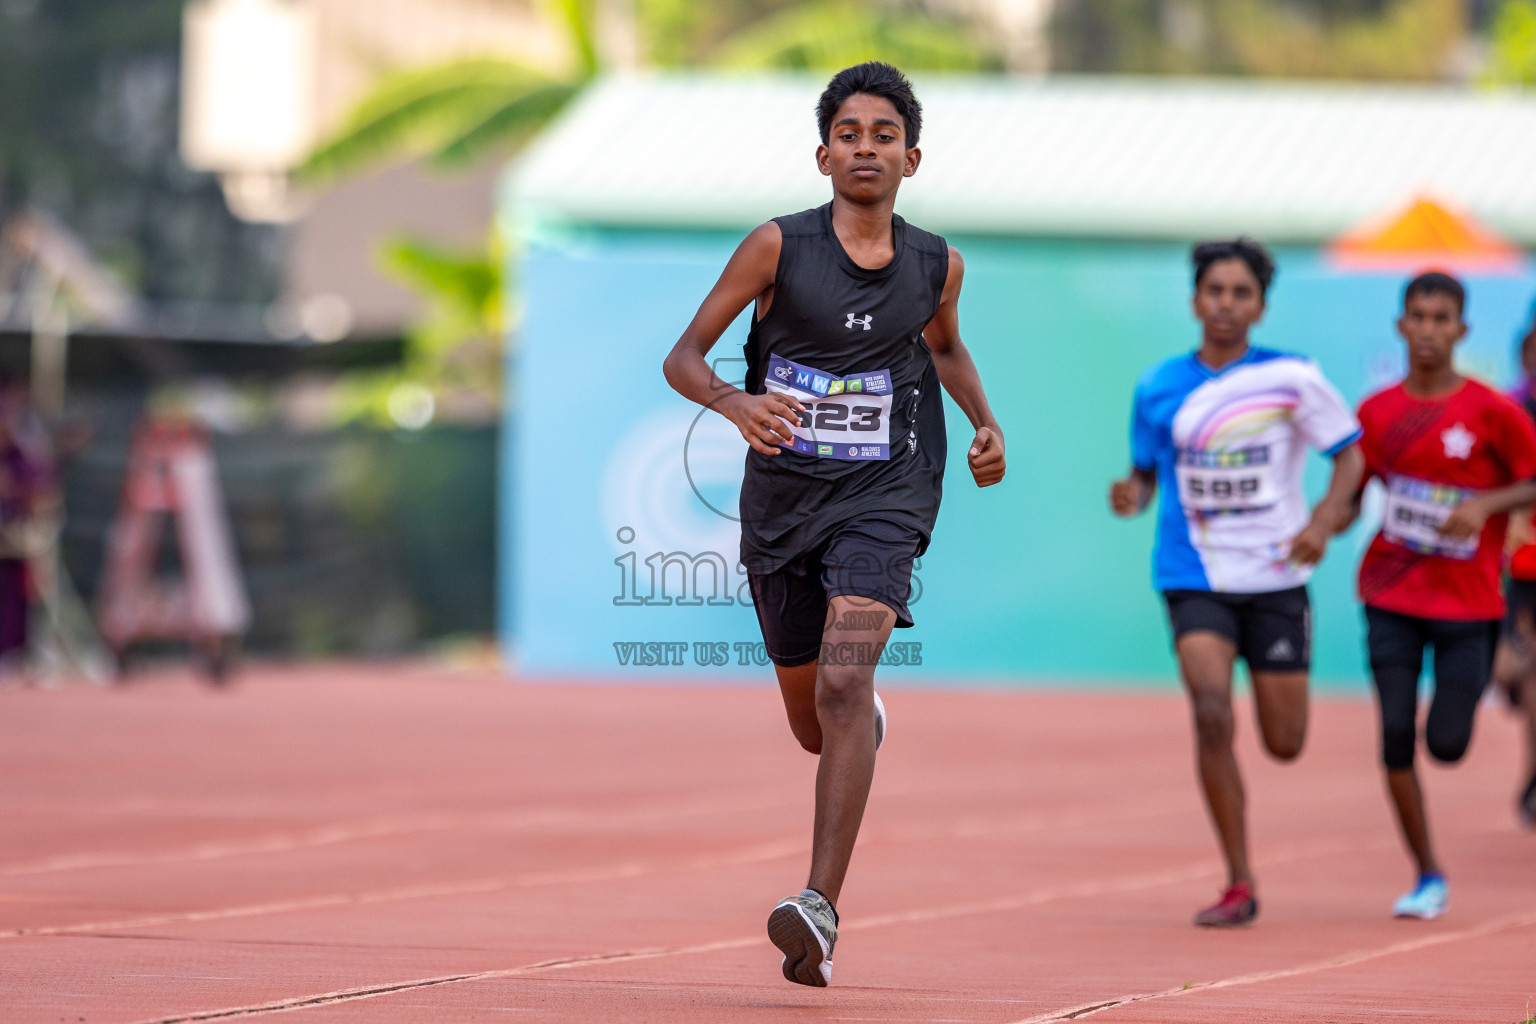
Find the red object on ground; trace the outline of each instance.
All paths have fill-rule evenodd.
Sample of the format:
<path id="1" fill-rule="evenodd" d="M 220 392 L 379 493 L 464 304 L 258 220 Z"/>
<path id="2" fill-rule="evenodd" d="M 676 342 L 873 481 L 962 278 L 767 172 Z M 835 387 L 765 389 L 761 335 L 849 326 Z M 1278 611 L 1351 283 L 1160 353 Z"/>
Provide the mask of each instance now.
<path id="1" fill-rule="evenodd" d="M 1251 929 L 1198 930 L 1189 916 L 1221 888 L 1222 870 L 1194 781 L 1186 703 L 1176 690 L 1135 694 L 881 690 L 893 720 L 841 909 L 834 985 L 819 991 L 785 983 L 764 926 L 774 902 L 804 884 L 815 762 L 790 737 L 774 687 L 529 685 L 409 666 L 252 667 L 240 687 L 209 691 L 184 673 L 123 689 L 0 690 L 0 972 L 0 1023 L 242 1021 L 415 1024 L 515 1021 L 801 1022 L 832 1021 L 1373 1022 L 1396 1016 L 1444 1023 L 1522 1020 L 1536 980 L 1536 837 L 1516 831 L 1508 805 L 1518 737 L 1513 720 L 1486 710 L 1467 762 L 1424 777 L 1452 887 L 1451 911 L 1437 922 L 1393 921 L 1390 904 L 1413 880 L 1380 792 L 1373 711 L 1365 699 L 1319 699 L 1308 752 L 1286 767 L 1260 756 L 1245 712 L 1240 730 L 1262 915 Z"/>

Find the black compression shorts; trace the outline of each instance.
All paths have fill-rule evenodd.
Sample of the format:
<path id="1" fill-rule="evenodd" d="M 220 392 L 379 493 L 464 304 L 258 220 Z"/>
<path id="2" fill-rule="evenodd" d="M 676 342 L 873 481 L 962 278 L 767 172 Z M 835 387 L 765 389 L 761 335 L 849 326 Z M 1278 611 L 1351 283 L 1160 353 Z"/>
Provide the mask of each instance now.
<path id="1" fill-rule="evenodd" d="M 778 666 L 793 667 L 814 662 L 820 653 L 830 600 L 836 596 L 854 596 L 884 605 L 896 613 L 895 627 L 911 627 L 914 623 L 907 603 L 911 597 L 913 562 L 925 538 L 913 527 L 863 515 L 838 526 L 827 539 L 768 574 L 749 573 L 754 604 L 769 657 Z"/>
<path id="2" fill-rule="evenodd" d="M 1499 623 L 1495 621 L 1451 621 L 1415 617 L 1367 605 L 1364 610 L 1368 629 L 1368 651 L 1382 721 L 1381 752 L 1384 764 L 1391 770 L 1405 770 L 1413 765 L 1417 727 L 1417 699 L 1426 646 L 1433 648 L 1434 694 L 1424 725 L 1425 746 L 1436 760 L 1452 763 L 1464 756 L 1471 739 L 1477 705 L 1490 678 Z"/>

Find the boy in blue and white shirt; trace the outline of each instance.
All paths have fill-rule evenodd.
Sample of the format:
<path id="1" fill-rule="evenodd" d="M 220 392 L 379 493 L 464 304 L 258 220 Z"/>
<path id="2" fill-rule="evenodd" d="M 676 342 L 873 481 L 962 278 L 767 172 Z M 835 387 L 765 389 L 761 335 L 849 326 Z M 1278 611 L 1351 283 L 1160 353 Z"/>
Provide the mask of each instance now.
<path id="1" fill-rule="evenodd" d="M 1111 486 L 1111 506 L 1118 516 L 1136 515 L 1163 489 L 1154 550 L 1154 583 L 1166 599 L 1182 676 L 1193 706 L 1201 781 L 1230 875 L 1223 899 L 1194 918 L 1202 926 L 1237 926 L 1252 921 L 1258 911 L 1247 847 L 1243 785 L 1233 752 L 1232 674 L 1237 656 L 1248 662 L 1264 746 L 1279 760 L 1293 760 L 1301 751 L 1307 723 L 1310 656 L 1310 607 L 1305 585 L 1336 527 L 1346 522 L 1364 470 L 1359 425 L 1346 403 L 1310 359 L 1249 345 L 1249 329 L 1261 319 L 1275 266 L 1267 251 L 1248 238 L 1196 246 L 1194 311 L 1204 330 L 1198 351 L 1164 361 L 1143 376 L 1135 392 L 1132 432 L 1132 472 Z M 1334 471 L 1327 495 L 1308 515 L 1302 476 L 1309 446 L 1334 458 Z"/>

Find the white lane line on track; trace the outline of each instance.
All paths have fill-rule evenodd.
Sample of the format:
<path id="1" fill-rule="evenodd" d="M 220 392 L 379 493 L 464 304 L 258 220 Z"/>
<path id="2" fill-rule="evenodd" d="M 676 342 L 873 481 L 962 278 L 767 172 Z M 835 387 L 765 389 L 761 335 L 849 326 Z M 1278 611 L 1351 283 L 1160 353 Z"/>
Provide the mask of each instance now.
<path id="1" fill-rule="evenodd" d="M 544 808 L 476 814 L 384 816 L 304 831 L 276 833 L 242 839 L 211 841 L 179 849 L 144 852 L 109 851 L 66 854 L 0 866 L 0 876 L 32 875 L 95 868 L 144 866 L 288 852 L 363 840 L 468 827 L 501 828 L 534 828 L 594 824 L 609 832 L 616 823 L 633 820 L 650 823 L 657 819 L 798 806 L 800 801 L 786 800 L 780 791 L 770 796 L 766 791 L 747 798 L 653 802 L 614 809 L 573 810 L 569 808 Z"/>
<path id="2" fill-rule="evenodd" d="M 782 788 L 725 799 L 690 799 L 581 810 L 562 807 L 468 814 L 385 815 L 305 830 L 279 832 L 235 839 L 212 840 L 181 848 L 149 851 L 104 851 L 69 853 L 0 865 L 0 877 L 33 875 L 91 869 L 144 866 L 285 853 L 371 839 L 464 828 L 541 828 L 594 825 L 606 833 L 631 820 L 649 824 L 659 819 L 801 807 L 803 800 L 784 798 Z M 891 838 L 958 838 L 1036 830 L 1027 816 L 1002 825 L 976 818 L 971 832 L 943 829 L 936 832 L 918 827 L 892 830 Z M 1187 809 L 1186 802 L 1165 801 L 1128 803 L 1121 820 L 1150 817 Z M 1051 823 L 1059 827 L 1072 824 L 1070 817 Z M 885 796 L 909 795 L 898 789 Z"/>
<path id="3" fill-rule="evenodd" d="M 367 891 L 321 894 L 316 896 L 200 910 L 160 913 L 110 921 L 83 922 L 65 925 L 23 927 L 0 932 L 0 940 L 28 937 L 79 934 L 140 929 L 163 925 L 248 917 L 426 898 L 479 894 L 516 889 L 632 878 L 661 871 L 691 868 L 698 870 L 764 862 L 809 852 L 808 840 L 757 843 L 723 855 L 680 862 L 672 860 L 649 864 L 626 862 L 564 872 L 541 872 Z M 873 829 L 860 842 L 861 848 L 883 843 L 971 839 L 989 836 L 1012 836 L 1157 817 L 1185 809 L 1183 801 L 1159 803 L 1140 801 L 1120 807 L 1088 813 L 1074 810 L 1063 813 L 1036 813 L 1000 821 L 966 818 L 945 825 Z"/>
<path id="4" fill-rule="evenodd" d="M 572 810 L 566 807 L 455 815 L 388 815 L 297 831 L 289 831 L 236 839 L 212 840 L 184 848 L 150 851 L 106 851 L 70 853 L 0 865 L 0 877 L 34 875 L 92 869 L 145 866 L 286 853 L 353 842 L 469 827 L 498 828 L 543 828 L 596 824 L 606 832 L 627 820 L 653 821 L 661 817 L 679 817 L 800 806 L 799 800 L 785 800 L 776 789 L 772 794 L 765 791 L 741 799 L 658 802 L 621 809 Z M 860 842 L 999 837 L 1036 832 L 1046 827 L 1070 827 L 1103 822 L 1103 813 L 1082 812 L 1065 814 L 1023 815 L 1004 822 L 977 817 L 938 827 L 914 824 L 867 828 Z M 1118 821 L 1146 819 L 1189 810 L 1188 800 L 1162 799 L 1129 803 L 1119 812 Z M 883 796 L 922 795 L 898 790 Z"/>
<path id="5" fill-rule="evenodd" d="M 178 849 L 139 852 L 111 851 L 72 853 L 0 865 L 0 877 L 33 875 L 92 869 L 145 866 L 286 853 L 359 841 L 467 827 L 528 828 L 597 824 L 607 831 L 626 820 L 653 821 L 661 817 L 679 817 L 800 806 L 799 800 L 784 800 L 777 790 L 739 799 L 656 802 L 622 809 L 574 810 L 562 807 L 459 815 L 390 815 L 299 831 L 281 832 L 239 839 L 213 840 Z M 1076 814 L 1023 816 L 1002 823 L 984 818 L 964 819 L 961 823 L 937 827 L 912 824 L 867 830 L 861 842 L 998 837 L 1036 832 L 1043 828 L 1102 823 L 1103 814 L 1082 812 Z M 1145 819 L 1188 810 L 1188 801 L 1167 799 L 1156 801 L 1143 800 L 1126 806 L 1119 814 L 1118 821 Z M 897 790 L 883 795 L 897 797 L 916 793 Z"/>
<path id="6" fill-rule="evenodd" d="M 159 925 L 239 918 L 416 899 L 470 895 L 517 889 L 609 881 L 639 877 L 662 870 L 703 870 L 769 861 L 805 852 L 805 843 L 787 842 L 753 844 L 716 856 L 652 863 L 624 862 L 568 871 L 551 871 L 352 893 L 325 894 L 320 896 L 204 910 L 151 915 L 113 921 L 17 929 L 0 933 L 0 939 L 97 933 L 151 927 Z"/>
<path id="7" fill-rule="evenodd" d="M 546 961 L 509 968 L 369 986 L 257 1004 L 155 1018 L 136 1024 L 193 1024 L 295 1010 L 386 995 L 402 991 L 465 982 L 498 979 L 577 967 L 679 956 L 690 956 L 764 945 L 764 936 L 754 935 L 694 945 L 602 953 Z M 845 931 L 860 931 L 872 928 L 997 912 L 1111 892 L 1123 893 L 1220 874 L 1220 865 L 1213 860 L 1178 869 L 1069 885 L 1048 886 L 997 900 L 963 904 L 948 904 L 877 916 L 850 923 Z M 1295 845 L 1259 861 L 1265 867 L 1313 858 L 1395 845 L 1382 841 L 1352 843 L 1338 840 Z M 1072 1019 L 1059 1017 L 1044 1020 Z"/>
<path id="8" fill-rule="evenodd" d="M 604 953 L 546 961 L 507 969 L 439 976 L 432 978 L 343 990 L 247 1006 L 189 1013 L 153 1019 L 140 1024 L 191 1024 L 297 1010 L 341 1002 L 346 1002 L 456 983 L 507 978 L 547 971 L 616 962 L 629 962 L 678 955 L 691 955 L 742 948 L 764 942 L 762 938 L 754 936 L 690 946 Z"/>
<path id="9" fill-rule="evenodd" d="M 1051 902 L 1133 892 L 1217 876 L 1222 868 L 1215 859 L 1174 869 L 1043 887 L 1009 897 L 889 913 L 849 922 L 843 932 L 856 932 L 864 928 L 928 921 L 952 917 L 1015 910 Z M 1323 857 L 1378 848 L 1395 848 L 1395 844 L 1385 839 L 1362 842 L 1339 839 L 1295 844 L 1255 860 L 1259 866 L 1267 868 Z"/>
<path id="10" fill-rule="evenodd" d="M 1294 967 L 1253 972 L 1213 981 L 1193 983 L 1189 986 L 1127 995 L 1058 1010 L 1016 1021 L 1011 1024 L 1058 1024 L 1065 1021 L 1076 1021 L 1129 1004 L 1196 994 L 1201 992 L 1251 985 L 1355 965 L 1367 961 L 1530 926 L 1536 924 L 1536 912 L 1498 918 L 1470 928 L 1430 936 L 1371 949 L 1353 951 Z"/>

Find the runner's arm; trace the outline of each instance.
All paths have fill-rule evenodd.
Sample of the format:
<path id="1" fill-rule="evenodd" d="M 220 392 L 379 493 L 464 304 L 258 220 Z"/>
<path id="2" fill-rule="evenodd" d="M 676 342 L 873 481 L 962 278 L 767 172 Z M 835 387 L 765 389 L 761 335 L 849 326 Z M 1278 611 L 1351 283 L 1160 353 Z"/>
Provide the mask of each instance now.
<path id="1" fill-rule="evenodd" d="M 1353 443 L 1333 455 L 1334 465 L 1328 491 L 1315 507 L 1309 523 L 1292 541 L 1290 557 L 1293 562 L 1310 565 L 1320 561 L 1331 537 L 1349 525 L 1358 513 L 1358 499 L 1366 468 L 1365 457 L 1358 443 Z"/>
<path id="2" fill-rule="evenodd" d="M 782 238 L 778 224 L 769 221 L 755 229 L 741 242 L 695 316 L 662 364 L 667 383 L 687 399 L 718 412 L 733 422 L 752 448 L 770 456 L 779 454 L 778 443 L 793 440 L 787 419 L 797 422 L 803 406 L 792 397 L 773 392 L 755 396 L 721 380 L 704 358 L 743 309 L 774 286 Z"/>
<path id="3" fill-rule="evenodd" d="M 977 432 L 968 452 L 968 463 L 978 486 L 985 487 L 1000 482 L 1006 470 L 1003 434 L 990 408 L 974 361 L 961 339 L 958 324 L 958 301 L 964 276 L 964 263 L 957 249 L 950 247 L 948 271 L 938 311 L 925 328 L 923 334 L 932 354 L 939 381 L 969 420 Z"/>
<path id="4" fill-rule="evenodd" d="M 1364 489 L 1363 485 L 1351 498 L 1344 512 L 1335 523 L 1334 534 L 1338 535 L 1349 529 L 1358 519 L 1362 512 Z"/>
<path id="5" fill-rule="evenodd" d="M 1155 494 L 1157 487 L 1157 478 L 1156 471 L 1133 466 L 1125 478 L 1113 482 L 1110 491 L 1110 507 L 1116 516 L 1129 517 L 1138 514 L 1146 508 Z"/>
<path id="6" fill-rule="evenodd" d="M 1509 526 L 1506 536 L 1505 555 L 1511 555 L 1517 550 L 1536 541 L 1536 533 L 1533 529 L 1532 517 L 1533 509 L 1529 506 L 1521 506 L 1510 511 Z"/>
<path id="7" fill-rule="evenodd" d="M 1455 508 L 1440 527 L 1441 534 L 1449 537 L 1465 539 L 1479 534 L 1489 518 L 1536 501 L 1536 480 L 1528 480 L 1478 494 L 1464 501 Z"/>
<path id="8" fill-rule="evenodd" d="M 1341 534 L 1353 526 L 1362 513 L 1364 495 L 1368 484 L 1376 474 L 1367 458 L 1365 470 L 1358 485 L 1335 524 L 1334 531 L 1335 535 Z M 1364 455 L 1363 441 L 1358 445 Z"/>

